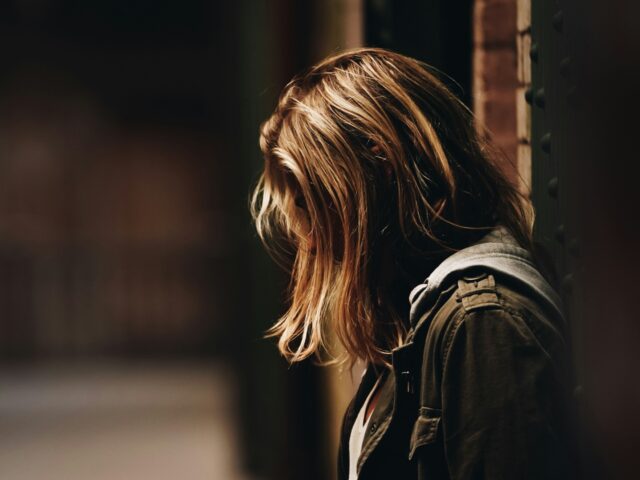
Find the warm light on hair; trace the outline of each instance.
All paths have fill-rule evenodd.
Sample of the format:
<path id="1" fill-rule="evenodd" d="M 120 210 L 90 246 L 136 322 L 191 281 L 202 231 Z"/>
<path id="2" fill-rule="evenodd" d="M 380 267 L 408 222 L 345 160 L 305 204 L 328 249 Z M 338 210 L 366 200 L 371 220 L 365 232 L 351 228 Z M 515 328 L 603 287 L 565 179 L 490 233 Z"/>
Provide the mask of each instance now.
<path id="1" fill-rule="evenodd" d="M 499 223 L 507 227 L 524 247 L 530 248 L 533 211 L 529 202 L 506 177 L 496 161 L 499 155 L 485 134 L 480 135 L 471 111 L 434 75 L 428 65 L 393 52 L 374 48 L 360 48 L 332 56 L 292 79 L 283 90 L 273 115 L 261 126 L 260 145 L 266 163 L 250 202 L 258 233 L 276 259 L 291 272 L 289 308 L 267 333 L 278 338 L 279 351 L 292 362 L 331 351 L 328 332 L 334 332 L 347 354 L 342 360 L 388 363 L 390 351 L 404 341 L 408 319 L 402 318 L 387 299 L 381 269 L 385 255 L 400 255 L 403 250 L 426 255 L 435 252 L 452 252 L 465 246 Z"/>

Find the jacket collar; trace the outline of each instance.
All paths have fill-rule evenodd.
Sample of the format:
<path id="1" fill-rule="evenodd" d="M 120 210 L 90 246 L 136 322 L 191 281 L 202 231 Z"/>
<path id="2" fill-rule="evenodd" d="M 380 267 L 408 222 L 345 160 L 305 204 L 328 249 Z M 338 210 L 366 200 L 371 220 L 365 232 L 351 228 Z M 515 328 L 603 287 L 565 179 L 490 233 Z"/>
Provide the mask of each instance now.
<path id="1" fill-rule="evenodd" d="M 416 286 L 409 294 L 411 327 L 415 327 L 422 315 L 435 301 L 442 287 L 446 286 L 458 273 L 473 267 L 483 267 L 495 273 L 509 277 L 529 287 L 537 297 L 548 305 L 562 318 L 562 301 L 558 295 L 536 267 L 531 253 L 520 246 L 515 239 L 505 227 L 499 226 L 480 239 L 477 243 L 456 252 L 445 259 L 428 277 L 424 282 Z"/>

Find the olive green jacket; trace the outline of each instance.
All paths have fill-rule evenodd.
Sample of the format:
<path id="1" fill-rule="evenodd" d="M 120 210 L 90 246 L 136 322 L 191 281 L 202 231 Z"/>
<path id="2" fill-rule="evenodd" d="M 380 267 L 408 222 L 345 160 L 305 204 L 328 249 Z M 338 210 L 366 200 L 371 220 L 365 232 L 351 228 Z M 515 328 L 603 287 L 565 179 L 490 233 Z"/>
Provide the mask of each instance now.
<path id="1" fill-rule="evenodd" d="M 338 479 L 347 480 L 349 459 L 349 436 L 356 415 L 379 374 L 384 376 L 379 399 L 371 418 L 358 461 L 358 478 L 362 480 L 385 479 L 456 480 L 479 479 L 575 479 L 572 398 L 573 382 L 568 331 L 563 317 L 560 299 L 538 271 L 528 251 L 521 249 L 505 229 L 499 228 L 474 245 L 447 258 L 429 277 L 411 292 L 411 329 L 406 343 L 392 352 L 393 369 L 378 369 L 369 364 L 358 389 L 344 416 L 338 460 Z"/>

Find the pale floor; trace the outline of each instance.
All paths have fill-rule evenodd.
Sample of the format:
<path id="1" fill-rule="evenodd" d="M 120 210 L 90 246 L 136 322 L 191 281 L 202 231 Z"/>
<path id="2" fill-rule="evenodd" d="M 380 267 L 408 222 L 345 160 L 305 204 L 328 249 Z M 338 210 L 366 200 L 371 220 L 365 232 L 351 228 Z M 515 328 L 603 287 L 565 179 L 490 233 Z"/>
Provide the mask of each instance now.
<path id="1" fill-rule="evenodd" d="M 234 410 L 233 379 L 222 366 L 187 363 L 148 363 L 143 365 L 113 362 L 94 362 L 90 364 L 0 369 L 0 480 L 205 480 L 246 480 L 239 467 L 238 440 L 234 422 L 236 414 Z"/>

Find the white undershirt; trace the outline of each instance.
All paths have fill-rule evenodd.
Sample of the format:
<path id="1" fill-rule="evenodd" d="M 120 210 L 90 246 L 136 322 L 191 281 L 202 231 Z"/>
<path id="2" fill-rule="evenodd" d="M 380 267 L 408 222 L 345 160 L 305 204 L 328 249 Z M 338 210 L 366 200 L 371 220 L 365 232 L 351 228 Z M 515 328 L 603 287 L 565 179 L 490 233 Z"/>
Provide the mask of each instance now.
<path id="1" fill-rule="evenodd" d="M 364 421 L 367 409 L 371 396 L 376 390 L 381 377 L 379 377 L 369 393 L 360 410 L 355 420 L 350 434 L 349 443 L 349 471 L 348 480 L 357 480 L 357 465 L 360 454 L 365 433 L 372 415 Z"/>

